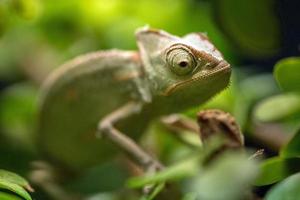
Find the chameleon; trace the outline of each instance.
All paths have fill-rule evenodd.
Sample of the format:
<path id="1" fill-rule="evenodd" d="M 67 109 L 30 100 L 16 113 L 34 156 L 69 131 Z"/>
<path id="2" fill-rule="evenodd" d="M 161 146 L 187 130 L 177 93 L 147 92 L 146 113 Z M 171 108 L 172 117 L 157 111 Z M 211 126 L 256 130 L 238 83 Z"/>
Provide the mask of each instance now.
<path id="1" fill-rule="evenodd" d="M 38 131 L 38 140 L 44 154 L 49 158 L 63 166 L 79 171 L 110 160 L 122 150 L 130 155 L 140 165 L 145 169 L 155 166 L 159 168 L 159 163 L 140 147 L 136 142 L 151 121 L 160 117 L 180 112 L 199 105 L 205 102 L 213 96 L 227 87 L 230 81 L 231 68 L 229 63 L 224 59 L 222 55 L 210 41 L 204 33 L 190 33 L 182 37 L 176 36 L 162 30 L 146 27 L 138 28 L 135 34 L 137 42 L 138 51 L 115 49 L 89 53 L 75 58 L 52 72 L 46 80 L 41 89 Z"/>

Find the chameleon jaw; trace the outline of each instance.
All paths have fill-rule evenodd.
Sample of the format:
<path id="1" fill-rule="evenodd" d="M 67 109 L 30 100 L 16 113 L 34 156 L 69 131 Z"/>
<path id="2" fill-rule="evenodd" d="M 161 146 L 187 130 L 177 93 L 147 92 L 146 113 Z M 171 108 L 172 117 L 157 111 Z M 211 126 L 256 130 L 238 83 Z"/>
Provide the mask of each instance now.
<path id="1" fill-rule="evenodd" d="M 200 72 L 190 79 L 182 81 L 175 83 L 167 88 L 162 94 L 164 96 L 168 96 L 174 92 L 176 90 L 183 87 L 188 84 L 192 82 L 195 82 L 201 80 L 205 80 L 210 77 L 220 73 L 231 73 L 231 69 L 230 64 L 223 60 L 215 67 L 215 69 L 207 73 L 208 72 L 202 73 L 204 72 Z"/>

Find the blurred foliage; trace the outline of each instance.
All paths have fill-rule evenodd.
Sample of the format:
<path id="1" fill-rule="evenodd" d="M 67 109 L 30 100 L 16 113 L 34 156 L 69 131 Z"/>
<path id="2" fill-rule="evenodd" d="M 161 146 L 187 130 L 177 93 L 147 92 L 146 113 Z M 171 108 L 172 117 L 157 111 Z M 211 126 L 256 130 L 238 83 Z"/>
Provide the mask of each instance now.
<path id="1" fill-rule="evenodd" d="M 300 90 L 299 86 L 300 84 L 299 73 L 300 65 L 299 58 L 287 58 L 278 62 L 275 67 L 274 74 L 279 85 L 284 92 L 278 96 L 272 96 L 260 103 L 255 110 L 255 115 L 258 121 L 272 122 L 276 121 L 282 124 L 293 127 L 293 129 L 298 129 L 300 116 L 299 107 L 299 101 L 300 99 L 299 94 Z M 260 185 L 267 185 L 279 181 L 296 172 L 299 172 L 299 157 L 300 153 L 299 149 L 300 139 L 299 129 L 290 140 L 290 141 L 280 149 L 279 156 L 265 160 L 262 164 L 262 169 L 260 177 L 257 183 Z M 273 193 L 276 193 L 276 189 L 274 189 Z"/>
<path id="2" fill-rule="evenodd" d="M 278 185 L 274 186 L 274 188 L 270 190 L 266 196 L 266 200 L 282 200 L 287 199 L 294 200 L 298 199 L 300 194 L 299 195 L 300 190 L 299 186 L 300 186 L 299 182 L 300 180 L 299 173 L 296 174 L 291 176 Z"/>
<path id="3" fill-rule="evenodd" d="M 290 57 L 292 58 L 287 58 L 280 61 L 276 64 L 274 73 L 275 77 L 278 82 L 279 85 L 284 91 L 289 92 L 300 92 L 300 80 L 299 82 L 300 70 L 299 72 L 300 58 L 298 57 Z"/>
<path id="4" fill-rule="evenodd" d="M 274 96 L 268 98 L 261 102 L 259 106 L 257 106 L 257 109 L 255 113 L 255 116 L 258 120 L 267 122 L 270 121 L 274 121 L 283 119 L 294 116 L 300 111 L 300 99 L 298 94 L 288 93 L 286 94 L 281 94 Z"/>
<path id="5" fill-rule="evenodd" d="M 3 91 L 0 100 L 0 106 L 2 110 L 0 114 L 0 119 L 1 131 L 6 137 L 10 139 L 11 143 L 16 143 L 20 146 L 22 146 L 25 148 L 29 148 L 34 149 L 34 143 L 35 123 L 37 111 L 37 101 L 36 103 L 37 88 L 31 84 L 27 83 L 20 83 L 12 86 L 8 89 Z"/>
<path id="6" fill-rule="evenodd" d="M 150 0 L 75 0 L 0 0 L 0 168 L 12 170 L 26 177 L 32 172 L 31 161 L 42 160 L 51 163 L 39 148 L 35 136 L 38 106 L 38 89 L 50 72 L 68 59 L 87 52 L 113 48 L 122 49 L 136 49 L 134 32 L 137 28 L 148 24 L 152 27 L 163 29 L 176 35 L 182 35 L 192 32 L 205 32 L 211 40 L 233 67 L 233 75 L 230 87 L 205 104 L 187 111 L 185 115 L 195 120 L 195 115 L 200 109 L 219 108 L 234 115 L 246 137 L 246 148 L 258 149 L 262 148 L 266 149 L 266 158 L 259 163 L 247 160 L 244 155 L 232 154 L 222 156 L 211 165 L 205 166 L 200 162 L 189 161 L 183 159 L 195 154 L 194 150 L 174 139 L 168 131 L 157 123 L 153 123 L 140 142 L 167 165 L 166 171 L 156 175 L 129 179 L 133 185 L 139 183 L 139 187 L 147 185 L 152 178 L 162 182 L 167 181 L 178 186 L 170 192 L 183 194 L 184 199 L 245 199 L 249 194 L 260 165 L 260 172 L 254 185 L 261 186 L 280 182 L 267 191 L 266 199 L 284 199 L 284 195 L 299 200 L 298 181 L 300 143 L 300 62 L 298 57 L 284 58 L 275 64 L 274 76 L 268 71 L 274 62 L 287 55 L 282 49 L 283 39 L 282 21 L 278 6 L 280 0 L 252 1 L 224 0 Z M 53 190 L 62 195 L 73 194 L 93 200 L 100 199 L 138 199 L 141 193 L 127 187 L 126 182 L 129 177 L 128 170 L 137 176 L 141 173 L 131 164 L 121 161 L 125 158 L 117 158 L 113 162 L 91 168 L 76 175 L 59 165 L 53 167 L 53 171 L 41 167 L 39 178 L 49 182 L 37 184 L 37 192 L 31 195 L 36 199 L 55 199 L 51 194 Z M 13 192 L 11 193 L 0 191 L 0 199 L 30 199 L 21 182 L 1 179 L 0 172 L 0 187 Z M 258 126 L 271 125 L 279 126 L 281 133 L 279 139 L 283 144 L 275 152 L 263 138 L 278 138 L 270 129 L 260 138 Z M 201 146 L 198 136 L 183 133 L 195 144 Z M 161 185 L 157 189 L 158 193 L 164 193 L 167 189 Z M 153 192 L 158 199 L 168 199 Z M 287 144 L 283 142 L 286 137 L 291 138 Z M 174 199 L 172 195 L 166 194 L 169 198 Z"/>
<path id="7" fill-rule="evenodd" d="M 261 164 L 261 169 L 259 178 L 256 180 L 255 184 L 259 186 L 272 184 L 277 182 L 287 177 L 292 174 L 297 172 L 300 170 L 299 166 L 300 162 L 300 158 L 290 158 L 274 157 L 266 160 Z"/>
<path id="8" fill-rule="evenodd" d="M 21 197 L 26 200 L 32 200 L 30 196 L 26 190 L 33 192 L 33 190 L 30 186 L 28 182 L 23 178 L 16 174 L 8 171 L 2 170 L 0 170 L 0 189 L 2 189 L 0 193 L 1 200 L 2 199 L 13 200 L 20 199 L 20 197 Z M 8 191 L 12 192 L 12 194 L 11 195 Z"/>
<path id="9" fill-rule="evenodd" d="M 255 58 L 265 57 L 272 56 L 278 52 L 280 48 L 280 28 L 279 22 L 276 17 L 275 1 L 271 0 L 260 1 L 260 0 L 245 1 L 233 0 L 215 0 L 215 7 L 217 10 L 216 15 L 218 22 L 224 30 L 232 39 L 237 46 L 242 50 L 244 55 Z"/>
<path id="10" fill-rule="evenodd" d="M 203 173 L 199 175 L 194 177 L 189 184 L 187 190 L 196 194 L 196 199 L 219 200 L 243 199 L 247 199 L 249 194 L 244 191 L 249 191 L 251 184 L 256 177 L 258 170 L 256 163 L 248 159 L 245 155 L 233 154 L 228 154 L 230 155 L 225 155 L 217 160 L 207 169 Z"/>

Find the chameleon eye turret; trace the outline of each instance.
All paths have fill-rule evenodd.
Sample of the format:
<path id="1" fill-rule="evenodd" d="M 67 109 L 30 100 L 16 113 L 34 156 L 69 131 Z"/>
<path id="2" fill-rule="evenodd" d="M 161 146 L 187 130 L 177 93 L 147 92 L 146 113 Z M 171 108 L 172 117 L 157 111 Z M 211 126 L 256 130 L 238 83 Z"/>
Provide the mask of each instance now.
<path id="1" fill-rule="evenodd" d="M 192 72 L 196 68 L 197 64 L 196 58 L 195 57 L 191 51 L 186 47 L 182 45 L 178 44 L 175 44 L 175 45 L 168 49 L 166 53 L 166 61 L 171 70 L 177 75 L 182 76 L 182 75 L 186 75 Z"/>

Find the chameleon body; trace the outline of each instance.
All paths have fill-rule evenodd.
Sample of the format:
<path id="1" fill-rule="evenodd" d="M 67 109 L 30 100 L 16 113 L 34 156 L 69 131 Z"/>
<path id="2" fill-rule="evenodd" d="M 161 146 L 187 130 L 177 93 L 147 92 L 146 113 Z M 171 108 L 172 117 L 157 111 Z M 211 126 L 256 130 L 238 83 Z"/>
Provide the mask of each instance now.
<path id="1" fill-rule="evenodd" d="M 96 139 L 97 125 L 101 119 L 129 102 L 140 104 L 139 110 L 133 114 L 117 122 L 115 126 L 131 138 L 136 139 L 141 135 L 149 122 L 160 116 L 180 112 L 204 102 L 227 86 L 230 78 L 230 66 L 223 58 L 219 51 L 210 43 L 206 36 L 200 33 L 192 33 L 182 37 L 175 36 L 161 30 L 142 28 L 137 31 L 136 35 L 139 51 L 128 51 L 112 50 L 92 53 L 78 57 L 64 65 L 51 74 L 42 89 L 39 129 L 40 144 L 47 155 L 58 162 L 75 170 L 83 169 L 106 161 L 112 158 L 118 150 L 108 139 Z"/>

